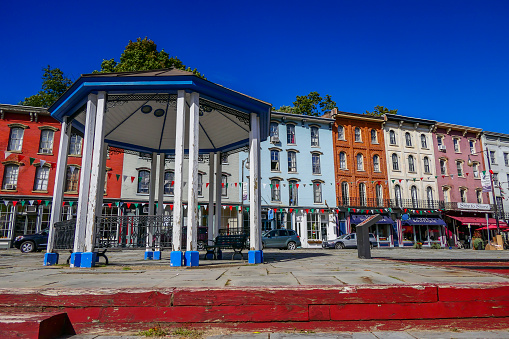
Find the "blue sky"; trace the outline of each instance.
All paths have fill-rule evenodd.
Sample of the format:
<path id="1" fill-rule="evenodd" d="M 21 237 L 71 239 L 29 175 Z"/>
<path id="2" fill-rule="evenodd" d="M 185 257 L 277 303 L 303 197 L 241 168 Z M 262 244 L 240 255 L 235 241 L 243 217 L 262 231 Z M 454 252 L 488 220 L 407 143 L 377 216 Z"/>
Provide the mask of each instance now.
<path id="1" fill-rule="evenodd" d="M 60 67 L 72 80 L 99 68 L 103 59 L 119 58 L 129 40 L 147 36 L 173 56 L 179 57 L 186 65 L 196 68 L 210 80 L 271 103 L 276 107 L 291 104 L 297 95 L 305 95 L 312 91 L 332 95 L 340 110 L 361 113 L 380 105 L 399 110 L 400 114 L 482 128 L 490 131 L 509 133 L 509 1 L 446 1 L 413 0 L 397 1 L 191 1 L 141 2 L 128 0 L 116 3 L 107 1 L 87 1 L 43 2 L 30 1 L 1 1 L 2 22 L 0 64 L 0 103 L 14 104 L 41 89 L 42 66 Z"/>

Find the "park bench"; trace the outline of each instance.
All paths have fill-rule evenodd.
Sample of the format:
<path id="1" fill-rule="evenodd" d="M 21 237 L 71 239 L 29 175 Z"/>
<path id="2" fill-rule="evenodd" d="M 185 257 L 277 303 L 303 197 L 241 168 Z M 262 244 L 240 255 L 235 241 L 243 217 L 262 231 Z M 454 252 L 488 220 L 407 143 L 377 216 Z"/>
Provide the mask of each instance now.
<path id="1" fill-rule="evenodd" d="M 234 252 L 232 256 L 232 261 L 237 253 L 243 258 L 242 250 L 244 250 L 246 246 L 247 234 L 237 234 L 235 235 L 218 235 L 214 241 L 214 244 L 212 245 L 205 246 L 206 253 L 205 258 L 206 259 L 211 255 L 216 260 L 218 256 L 218 252 L 222 249 L 233 249 Z"/>

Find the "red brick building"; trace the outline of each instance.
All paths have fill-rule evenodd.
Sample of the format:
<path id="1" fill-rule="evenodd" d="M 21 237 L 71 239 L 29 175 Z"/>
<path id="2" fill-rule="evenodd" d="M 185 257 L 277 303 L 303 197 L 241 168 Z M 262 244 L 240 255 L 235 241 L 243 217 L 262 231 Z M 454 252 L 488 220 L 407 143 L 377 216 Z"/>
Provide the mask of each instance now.
<path id="1" fill-rule="evenodd" d="M 55 174 L 60 138 L 60 132 L 61 124 L 50 116 L 44 108 L 0 104 L 0 177 L 1 181 L 0 192 L 0 247 L 9 247 L 12 241 L 17 235 L 37 232 L 48 226 L 52 200 Z M 78 133 L 72 134 L 68 159 L 63 213 L 65 214 L 64 219 L 71 217 L 75 213 L 78 195 L 81 163 L 82 137 Z M 104 200 L 105 204 L 118 201 L 121 195 L 121 186 L 122 180 L 116 180 L 122 175 L 123 159 L 123 153 L 111 152 L 107 161 L 107 171 Z"/>

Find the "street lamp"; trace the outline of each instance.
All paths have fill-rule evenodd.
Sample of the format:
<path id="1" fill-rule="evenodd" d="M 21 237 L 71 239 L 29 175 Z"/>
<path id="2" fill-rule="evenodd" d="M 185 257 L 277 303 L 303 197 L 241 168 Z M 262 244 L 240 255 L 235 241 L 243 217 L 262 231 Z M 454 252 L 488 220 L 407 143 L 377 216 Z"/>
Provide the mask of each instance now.
<path id="1" fill-rule="evenodd" d="M 491 189 L 492 196 L 494 204 L 494 210 L 497 229 L 497 234 L 500 235 L 500 228 L 498 214 L 498 209 L 493 180 L 493 174 L 492 174 L 490 158 L 489 152 L 487 146 L 485 150 L 481 152 L 486 152 L 487 161 L 488 165 L 490 179 Z M 473 163 L 471 159 L 470 160 L 470 155 L 468 155 L 468 160 L 467 164 L 469 167 L 473 167 Z M 489 233 L 489 223 L 488 221 L 487 229 L 488 235 Z"/>

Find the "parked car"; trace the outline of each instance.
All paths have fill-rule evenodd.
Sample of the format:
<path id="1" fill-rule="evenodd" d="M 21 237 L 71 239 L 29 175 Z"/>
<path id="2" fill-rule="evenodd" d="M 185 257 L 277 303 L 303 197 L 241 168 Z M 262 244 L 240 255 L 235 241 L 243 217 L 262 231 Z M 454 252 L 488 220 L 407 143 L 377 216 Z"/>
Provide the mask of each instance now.
<path id="1" fill-rule="evenodd" d="M 343 235 L 333 240 L 327 240 L 322 242 L 322 248 L 333 248 L 337 249 L 350 248 L 357 248 L 357 240 L 356 233 L 352 233 Z M 377 245 L 377 241 L 375 236 L 370 232 L 369 239 L 371 248 Z"/>
<path id="2" fill-rule="evenodd" d="M 295 250 L 296 248 L 301 246 L 300 238 L 294 230 L 279 229 L 275 230 L 266 231 L 262 236 L 262 244 L 263 248 L 278 248 L 282 249 Z"/>
<path id="3" fill-rule="evenodd" d="M 45 229 L 38 233 L 23 235 L 16 237 L 13 244 L 16 248 L 21 250 L 22 253 L 26 253 L 38 251 L 46 249 L 48 240 L 48 229 Z"/>

